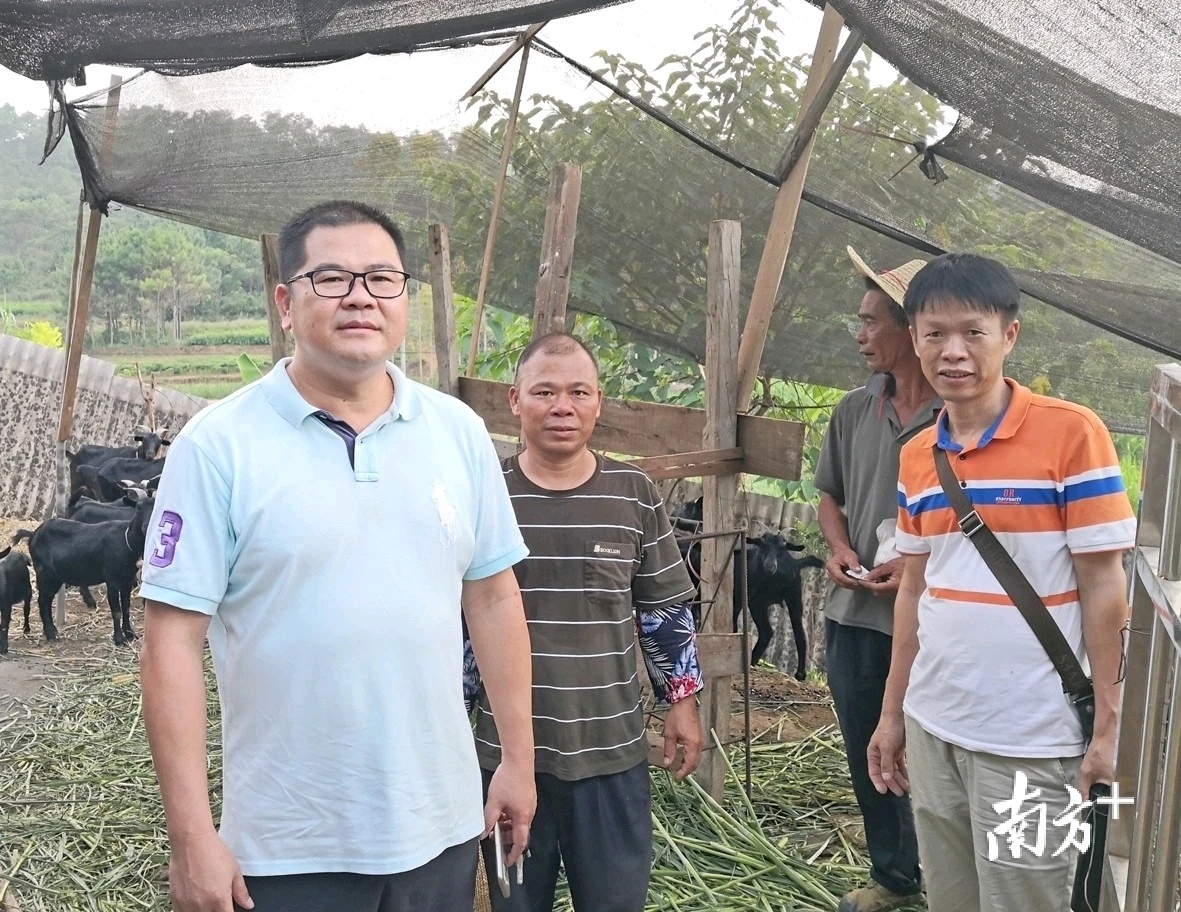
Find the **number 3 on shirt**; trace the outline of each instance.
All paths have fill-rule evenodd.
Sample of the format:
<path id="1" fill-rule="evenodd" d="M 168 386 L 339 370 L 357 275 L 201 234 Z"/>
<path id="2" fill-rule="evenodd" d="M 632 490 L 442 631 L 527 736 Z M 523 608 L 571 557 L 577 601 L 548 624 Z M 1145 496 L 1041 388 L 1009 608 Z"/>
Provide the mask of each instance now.
<path id="1" fill-rule="evenodd" d="M 173 561 L 176 545 L 179 539 L 183 525 L 181 516 L 171 511 L 164 511 L 161 516 L 159 524 L 160 531 L 160 544 L 154 549 L 149 561 L 151 565 L 162 568 L 169 566 Z"/>

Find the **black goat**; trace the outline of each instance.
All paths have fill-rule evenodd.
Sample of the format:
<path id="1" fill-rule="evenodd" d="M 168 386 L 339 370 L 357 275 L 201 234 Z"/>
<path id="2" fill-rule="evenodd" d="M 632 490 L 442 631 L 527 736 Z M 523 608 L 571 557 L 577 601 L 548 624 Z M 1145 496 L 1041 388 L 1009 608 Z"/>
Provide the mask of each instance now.
<path id="1" fill-rule="evenodd" d="M 802 582 L 801 571 L 808 568 L 823 567 L 823 561 L 814 556 L 795 557 L 792 553 L 803 551 L 804 547 L 794 543 L 781 533 L 767 531 L 757 538 L 747 538 L 745 548 L 747 575 L 747 604 L 757 631 L 756 641 L 752 649 L 751 664 L 755 665 L 767 650 L 774 634 L 769 614 L 771 605 L 784 604 L 788 611 L 797 653 L 796 679 L 802 680 L 806 672 L 807 648 L 803 614 Z M 677 509 L 671 516 L 674 527 L 682 531 L 700 531 L 703 513 L 703 499 L 699 498 Z M 700 542 L 682 542 L 678 543 L 695 582 L 699 587 L 700 571 Z M 732 630 L 737 631 L 741 613 L 741 600 L 735 597 Z M 740 583 L 738 570 L 735 566 L 735 593 Z"/>
<path id="2" fill-rule="evenodd" d="M 70 470 L 70 487 L 72 493 L 82 485 L 80 471 L 83 466 L 97 466 L 113 458 L 134 458 L 147 461 L 162 457 L 164 448 L 171 443 L 167 429 L 156 432 L 141 426 L 136 428 L 135 440 L 137 446 L 112 447 L 93 444 L 84 445 L 76 452 L 67 452 Z"/>
<path id="3" fill-rule="evenodd" d="M 748 607 L 758 633 L 752 652 L 751 663 L 756 664 L 769 646 L 774 633 L 769 614 L 770 606 L 784 603 L 791 622 L 797 657 L 795 677 L 802 681 L 806 673 L 807 653 L 801 571 L 810 568 L 823 568 L 825 562 L 812 554 L 798 558 L 789 552 L 803 548 L 790 542 L 780 533 L 766 532 L 758 539 L 748 540 L 747 551 L 748 585 Z M 736 602 L 734 616 L 734 629 L 737 630 L 740 607 Z"/>
<path id="4" fill-rule="evenodd" d="M 0 552 L 0 655 L 7 654 L 9 646 L 9 630 L 13 605 L 24 601 L 24 633 L 28 635 L 32 592 L 29 571 L 29 560 L 24 554 L 9 547 Z"/>
<path id="5" fill-rule="evenodd" d="M 54 518 L 47 520 L 35 531 L 19 529 L 14 537 L 14 543 L 29 538 L 29 549 L 37 579 L 39 610 L 46 638 L 52 642 L 58 635 L 52 616 L 52 601 L 62 585 L 88 586 L 105 583 L 113 624 L 115 645 L 122 645 L 136 636 L 130 624 L 130 595 L 136 580 L 137 563 L 143 553 L 153 501 L 146 497 L 135 506 L 131 522 L 113 521 L 90 525 L 66 519 Z"/>
<path id="6" fill-rule="evenodd" d="M 81 497 L 71 509 L 69 519 L 74 521 L 92 525 L 112 521 L 128 522 L 132 519 L 137 502 L 149 494 L 141 489 L 133 488 L 124 493 L 120 500 L 111 502 L 98 501 L 87 497 Z M 79 586 L 80 594 L 85 605 L 93 610 L 98 605 L 88 586 Z"/>
<path id="7" fill-rule="evenodd" d="M 146 460 L 135 458 L 111 458 L 100 464 L 83 466 L 79 470 L 80 483 L 72 492 L 69 504 L 71 512 L 83 496 L 88 495 L 102 502 L 116 501 L 123 497 L 126 489 L 132 486 L 139 486 L 153 490 L 163 470 L 164 459 Z"/>

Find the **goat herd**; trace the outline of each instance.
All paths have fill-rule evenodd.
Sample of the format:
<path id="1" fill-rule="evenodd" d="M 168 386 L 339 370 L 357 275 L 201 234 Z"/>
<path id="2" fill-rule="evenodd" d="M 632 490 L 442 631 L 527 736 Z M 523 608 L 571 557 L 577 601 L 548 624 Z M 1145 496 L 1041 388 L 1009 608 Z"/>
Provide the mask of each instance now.
<path id="1" fill-rule="evenodd" d="M 130 622 L 130 600 L 152 510 L 152 499 L 164 462 L 164 452 L 169 443 L 168 432 L 141 427 L 136 429 L 136 446 L 114 447 L 87 445 L 69 454 L 70 482 L 69 518 L 49 518 L 34 531 L 18 529 L 12 544 L 28 540 L 29 557 L 9 546 L 0 553 L 0 656 L 7 653 L 12 607 L 24 601 L 24 632 L 28 635 L 32 590 L 28 568 L 31 562 L 37 582 L 39 612 L 47 641 L 58 638 L 51 607 L 62 585 L 80 587 L 83 600 L 90 609 L 97 605 L 88 587 L 104 583 L 112 617 L 114 644 L 122 645 L 136 637 Z"/>
<path id="2" fill-rule="evenodd" d="M 112 618 L 114 643 L 121 646 L 136 637 L 130 621 L 130 600 L 153 506 L 153 497 L 164 463 L 164 451 L 170 442 L 168 432 L 139 427 L 132 447 L 83 446 L 69 455 L 70 483 L 69 518 L 49 518 L 34 531 L 18 529 L 12 544 L 28 540 L 29 557 L 9 546 L 0 553 L 0 655 L 6 654 L 13 606 L 24 602 L 24 633 L 28 635 L 32 595 L 29 567 L 31 562 L 37 582 L 39 613 L 47 641 L 58 638 L 51 606 L 62 585 L 79 587 L 84 604 L 93 609 L 97 605 L 88 587 L 104 583 Z M 745 540 L 747 604 L 758 634 L 750 659 L 755 665 L 769 647 L 774 632 L 770 618 L 771 605 L 784 604 L 791 622 L 797 658 L 795 678 L 804 679 L 807 655 L 801 570 L 823 567 L 823 561 L 813 555 L 795 556 L 804 547 L 791 542 L 782 532 L 767 531 Z M 700 497 L 681 506 L 672 516 L 684 557 L 696 582 L 700 577 L 700 541 L 693 535 L 701 530 L 703 502 Z M 741 599 L 735 599 L 732 623 L 736 632 L 741 610 Z M 735 593 L 741 582 L 735 565 Z"/>

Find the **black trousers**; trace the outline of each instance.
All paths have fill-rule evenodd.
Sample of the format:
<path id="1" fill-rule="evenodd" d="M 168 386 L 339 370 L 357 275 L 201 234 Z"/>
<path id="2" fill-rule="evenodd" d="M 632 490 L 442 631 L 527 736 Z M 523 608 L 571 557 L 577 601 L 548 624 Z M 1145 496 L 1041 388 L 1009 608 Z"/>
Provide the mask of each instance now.
<path id="1" fill-rule="evenodd" d="M 253 912 L 469 912 L 473 909 L 477 863 L 476 839 L 448 849 L 421 867 L 406 872 L 388 875 L 369 875 L 350 873 L 319 873 L 244 878 L 254 904 Z M 245 911 L 235 905 L 236 912 Z"/>
<path id="2" fill-rule="evenodd" d="M 875 630 L 843 625 L 830 619 L 826 621 L 828 681 L 845 746 L 853 788 L 863 819 L 873 880 L 894 892 L 906 894 L 918 892 L 921 888 L 917 840 L 909 798 L 878 794 L 868 774 L 867 747 L 879 720 L 890 661 L 892 637 Z"/>
<path id="3" fill-rule="evenodd" d="M 564 865 L 575 912 L 643 912 L 647 896 L 652 859 L 651 793 L 647 761 L 623 772 L 570 782 L 545 774 L 537 774 L 538 808 L 530 832 L 529 853 L 524 865 L 524 884 L 516 884 L 516 868 L 509 869 L 510 898 L 503 898 L 496 880 L 495 846 L 491 839 L 482 842 L 493 912 L 552 912 L 559 868 Z M 492 774 L 484 770 L 485 795 Z"/>

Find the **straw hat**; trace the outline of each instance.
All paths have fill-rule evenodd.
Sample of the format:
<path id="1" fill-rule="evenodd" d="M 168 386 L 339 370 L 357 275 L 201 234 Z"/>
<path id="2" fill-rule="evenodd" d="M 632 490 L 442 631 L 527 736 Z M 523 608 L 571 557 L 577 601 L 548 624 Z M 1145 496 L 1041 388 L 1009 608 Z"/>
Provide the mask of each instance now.
<path id="1" fill-rule="evenodd" d="M 851 246 L 847 246 L 846 250 L 858 273 L 871 280 L 896 303 L 902 308 L 907 287 L 917 272 L 927 265 L 926 261 L 919 259 L 912 260 L 894 269 L 877 272 L 870 268 Z"/>

